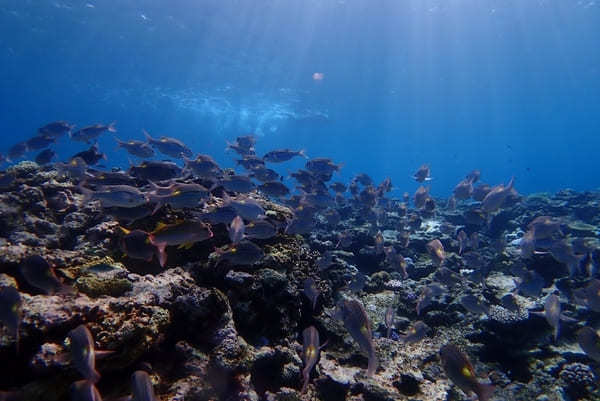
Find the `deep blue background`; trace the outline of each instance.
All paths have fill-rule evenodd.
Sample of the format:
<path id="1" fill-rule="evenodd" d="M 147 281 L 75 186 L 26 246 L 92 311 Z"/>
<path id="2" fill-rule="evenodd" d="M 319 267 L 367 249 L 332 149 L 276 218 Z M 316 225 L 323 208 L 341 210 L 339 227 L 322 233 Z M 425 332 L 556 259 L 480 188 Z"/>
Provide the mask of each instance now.
<path id="1" fill-rule="evenodd" d="M 364 171 L 378 180 L 390 175 L 397 190 L 413 192 L 417 185 L 409 177 L 422 162 L 432 164 L 432 193 L 445 196 L 470 169 L 481 168 L 484 181 L 497 185 L 515 175 L 519 192 L 556 191 L 566 187 L 582 190 L 599 188 L 598 157 L 600 126 L 600 6 L 593 1 L 451 0 L 343 0 L 97 1 L 0 0 L 0 152 L 35 133 L 36 128 L 51 120 L 66 119 L 78 125 L 117 121 L 118 137 L 142 139 L 141 129 L 182 139 L 196 152 L 209 153 L 225 165 L 231 165 L 232 155 L 224 153 L 225 141 L 248 132 L 258 132 L 260 153 L 279 147 L 304 148 L 311 157 L 326 156 L 344 164 L 342 179 Z M 116 151 L 114 139 L 109 134 L 99 142 L 110 157 L 108 164 L 127 165 L 129 156 L 122 150 Z M 56 147 L 62 159 L 87 146 L 64 138 Z M 302 164 L 300 160 L 280 167 L 282 174 Z M 323 81 L 313 81 L 313 72 L 325 73 Z"/>

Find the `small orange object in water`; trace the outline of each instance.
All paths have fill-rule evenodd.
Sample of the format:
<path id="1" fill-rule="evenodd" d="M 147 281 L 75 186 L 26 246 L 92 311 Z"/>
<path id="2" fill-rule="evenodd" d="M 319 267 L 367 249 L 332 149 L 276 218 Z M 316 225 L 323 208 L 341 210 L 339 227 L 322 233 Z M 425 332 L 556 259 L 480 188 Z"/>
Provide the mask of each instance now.
<path id="1" fill-rule="evenodd" d="M 314 72 L 312 76 L 313 80 L 318 81 L 320 81 L 324 79 L 324 73 L 318 72 Z"/>

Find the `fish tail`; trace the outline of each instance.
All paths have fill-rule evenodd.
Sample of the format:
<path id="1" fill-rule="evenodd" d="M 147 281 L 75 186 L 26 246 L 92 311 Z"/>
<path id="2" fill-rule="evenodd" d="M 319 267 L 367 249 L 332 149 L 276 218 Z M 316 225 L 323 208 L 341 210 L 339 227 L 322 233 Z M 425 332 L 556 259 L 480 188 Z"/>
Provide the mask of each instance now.
<path id="1" fill-rule="evenodd" d="M 155 246 L 157 248 L 158 254 L 158 258 L 161 268 L 162 266 L 163 268 L 166 263 L 167 259 L 166 248 L 166 243 L 164 242 L 157 242 L 155 236 L 151 233 L 148 238 L 151 244 Z"/>
<path id="2" fill-rule="evenodd" d="M 371 378 L 374 374 L 378 366 L 378 360 L 377 358 L 374 350 L 369 351 L 368 363 L 367 376 Z"/>
<path id="3" fill-rule="evenodd" d="M 307 155 L 305 150 L 303 149 L 298 152 L 300 156 L 301 156 L 306 159 L 309 159 L 308 155 Z"/>
<path id="4" fill-rule="evenodd" d="M 164 244 L 163 246 L 157 247 L 159 252 L 158 257 L 160 266 L 163 267 L 165 266 L 167 260 L 166 247 Z"/>
<path id="5" fill-rule="evenodd" d="M 91 376 L 89 379 L 92 383 L 96 383 L 100 380 L 101 376 L 95 369 L 92 369 L 90 373 L 90 377 Z"/>
<path id="6" fill-rule="evenodd" d="M 114 121 L 108 125 L 107 129 L 109 132 L 116 133 L 117 131 L 116 126 L 116 122 Z"/>
<path id="7" fill-rule="evenodd" d="M 514 184 L 514 175 L 510 180 L 506 188 L 507 190 L 511 190 L 513 188 Z"/>
<path id="8" fill-rule="evenodd" d="M 386 338 L 390 338 L 392 329 L 393 328 L 389 327 L 388 326 L 386 334 Z"/>
<path id="9" fill-rule="evenodd" d="M 476 388 L 475 387 L 475 392 L 478 397 L 478 401 L 487 401 L 492 395 L 495 389 L 495 386 L 491 384 L 481 383 L 480 382 Z"/>
<path id="10" fill-rule="evenodd" d="M 159 200 L 160 201 L 157 201 L 155 206 L 152 212 L 152 215 L 155 215 L 160 209 L 163 205 L 163 202 Z"/>
<path id="11" fill-rule="evenodd" d="M 309 372 L 307 368 L 306 368 L 302 370 L 303 382 L 302 388 L 301 391 L 302 394 L 306 392 L 308 387 L 309 381 Z"/>

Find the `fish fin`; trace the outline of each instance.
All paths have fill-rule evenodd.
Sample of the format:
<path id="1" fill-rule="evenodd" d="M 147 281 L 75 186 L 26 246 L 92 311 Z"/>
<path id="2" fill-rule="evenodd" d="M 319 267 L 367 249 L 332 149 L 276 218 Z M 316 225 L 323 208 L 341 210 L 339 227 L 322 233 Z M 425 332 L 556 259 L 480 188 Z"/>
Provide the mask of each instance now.
<path id="1" fill-rule="evenodd" d="M 505 189 L 509 191 L 513 188 L 514 184 L 514 175 L 510 180 L 508 184 L 505 188 Z"/>
<path id="2" fill-rule="evenodd" d="M 310 373 L 307 368 L 302 369 L 303 383 L 301 391 L 302 394 L 306 392 L 308 387 Z"/>
<path id="3" fill-rule="evenodd" d="M 167 224 L 163 222 L 158 222 L 155 228 L 154 232 L 160 231 L 161 230 L 167 227 Z M 152 242 L 152 239 L 151 240 Z"/>
<path id="4" fill-rule="evenodd" d="M 102 359 L 107 357 L 116 353 L 116 351 L 112 350 L 95 350 L 94 352 L 96 359 Z"/>
<path id="5" fill-rule="evenodd" d="M 194 243 L 193 242 L 189 242 L 187 243 L 179 244 L 178 249 L 182 249 L 185 248 L 187 250 L 191 249 L 193 247 Z"/>
<path id="6" fill-rule="evenodd" d="M 160 266 L 163 267 L 165 266 L 167 260 L 166 247 L 166 243 L 165 243 L 154 244 L 157 248 L 158 252 L 158 257 Z"/>
<path id="7" fill-rule="evenodd" d="M 544 317 L 546 316 L 544 311 L 530 311 L 529 314 L 541 317 L 542 317 L 546 318 Z"/>
<path id="8" fill-rule="evenodd" d="M 298 152 L 300 156 L 301 156 L 306 159 L 310 159 L 309 158 L 306 153 L 304 149 L 303 149 Z"/>
<path id="9" fill-rule="evenodd" d="M 96 383 L 100 380 L 101 376 L 99 372 L 98 372 L 94 369 L 92 369 L 91 373 L 91 377 L 87 378 L 89 381 L 95 384 Z"/>
<path id="10" fill-rule="evenodd" d="M 143 132 L 147 142 L 151 143 L 154 139 L 155 138 L 152 138 L 148 132 L 144 129 L 142 129 Z"/>
<path id="11" fill-rule="evenodd" d="M 576 319 L 568 316 L 563 313 L 563 314 L 560 315 L 560 320 L 564 322 L 571 323 L 577 323 L 579 320 Z"/>
<path id="12" fill-rule="evenodd" d="M 131 231 L 121 226 L 119 226 L 119 228 L 125 235 L 129 235 L 131 232 Z"/>
<path id="13" fill-rule="evenodd" d="M 495 386 L 491 384 L 483 383 L 479 383 L 477 387 L 476 385 L 475 392 L 479 401 L 487 401 L 492 395 L 495 390 Z"/>
<path id="14" fill-rule="evenodd" d="M 152 214 L 153 215 L 157 213 L 163 205 L 163 203 L 159 201 L 156 204 L 155 208 L 153 209 Z M 162 226 L 167 226 L 163 223 L 158 223 L 156 230 L 159 230 L 159 225 L 162 224 L 164 225 Z"/>

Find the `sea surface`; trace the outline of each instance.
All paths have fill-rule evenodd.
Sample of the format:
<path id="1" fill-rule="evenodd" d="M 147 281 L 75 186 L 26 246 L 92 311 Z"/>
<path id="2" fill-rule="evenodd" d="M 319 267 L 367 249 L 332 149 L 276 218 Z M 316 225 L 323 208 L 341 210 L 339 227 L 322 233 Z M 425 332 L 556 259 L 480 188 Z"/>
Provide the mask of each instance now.
<path id="1" fill-rule="evenodd" d="M 117 134 L 100 137 L 99 148 L 109 155 L 106 167 L 130 165 L 126 151 L 116 149 L 114 137 L 143 139 L 142 128 L 155 136 L 166 135 L 181 139 L 196 152 L 211 154 L 220 163 L 233 166 L 233 154 L 224 152 L 225 144 L 241 134 L 254 133 L 260 138 L 256 153 L 284 147 L 304 149 L 310 157 L 329 157 L 345 166 L 339 176 L 344 181 L 363 171 L 378 181 L 391 176 L 395 196 L 417 188 L 411 176 L 422 163 L 431 164 L 432 194 L 447 197 L 455 184 L 470 170 L 479 168 L 486 183 L 506 183 L 513 175 L 521 193 L 553 192 L 566 188 L 585 190 L 599 188 L 597 156 L 600 140 L 600 5 L 595 1 L 450 0 L 446 1 L 416 0 L 278 0 L 126 1 L 0 0 L 0 154 L 21 139 L 34 135 L 37 128 L 51 121 L 66 120 L 80 126 L 116 121 Z M 88 146 L 63 137 L 54 148 L 62 161 Z M 302 165 L 301 159 L 289 166 L 290 171 Z"/>

